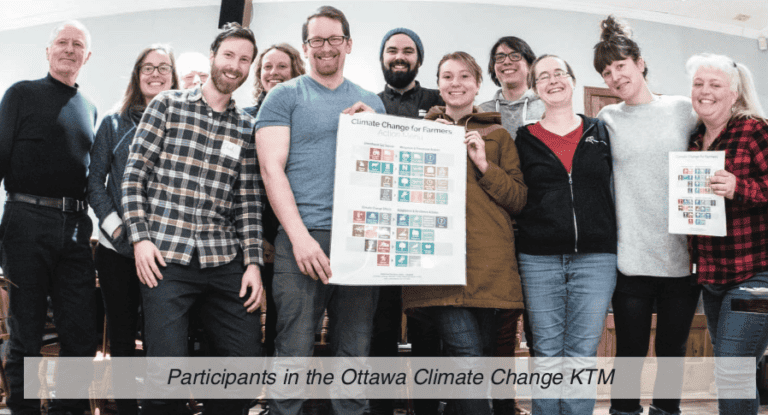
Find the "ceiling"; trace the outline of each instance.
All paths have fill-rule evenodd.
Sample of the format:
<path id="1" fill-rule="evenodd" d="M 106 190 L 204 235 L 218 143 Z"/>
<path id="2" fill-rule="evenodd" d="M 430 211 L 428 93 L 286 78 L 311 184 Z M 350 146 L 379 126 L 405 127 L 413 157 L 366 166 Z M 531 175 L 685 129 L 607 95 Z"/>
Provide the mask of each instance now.
<path id="1" fill-rule="evenodd" d="M 475 2 L 555 9 L 602 14 L 614 13 L 621 17 L 676 25 L 718 32 L 750 38 L 761 36 L 768 36 L 768 1 L 764 0 L 609 0 L 587 1 L 543 0 L 484 0 Z M 0 0 L 0 14 L 4 20 L 0 31 L 52 23 L 68 19 L 94 17 L 151 10 L 218 5 L 221 0 L 133 0 L 129 1 L 109 0 Z M 281 0 L 254 0 L 254 9 L 258 11 L 258 3 L 276 2 Z M 735 19 L 739 16 L 747 16 L 746 20 L 740 21 Z M 457 0 L 446 0 L 453 2 L 468 2 Z"/>

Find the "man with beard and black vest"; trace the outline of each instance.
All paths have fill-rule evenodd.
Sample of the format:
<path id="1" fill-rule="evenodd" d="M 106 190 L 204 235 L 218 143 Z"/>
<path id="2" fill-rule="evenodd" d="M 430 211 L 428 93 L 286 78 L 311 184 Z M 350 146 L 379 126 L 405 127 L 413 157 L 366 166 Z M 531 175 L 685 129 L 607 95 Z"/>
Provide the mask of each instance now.
<path id="1" fill-rule="evenodd" d="M 411 30 L 404 28 L 397 28 L 389 31 L 382 40 L 380 58 L 383 73 L 386 83 L 385 89 L 378 94 L 385 106 L 387 114 L 412 118 L 423 118 L 431 107 L 446 105 L 437 90 L 424 88 L 415 79 L 424 57 L 423 45 L 418 35 Z M 400 286 L 385 286 L 380 288 L 380 294 L 378 306 L 374 319 L 374 329 L 370 355 L 377 357 L 390 357 L 397 356 L 400 336 L 402 304 Z M 419 318 L 419 312 L 408 317 L 408 338 L 412 346 L 412 355 L 421 357 L 438 356 L 440 352 L 440 344 L 436 329 L 426 318 Z M 393 410 L 393 400 L 370 400 L 370 415 L 391 414 Z M 438 402 L 433 400 L 416 400 L 414 404 L 419 415 L 436 414 Z"/>
<path id="2" fill-rule="evenodd" d="M 412 118 L 423 118 L 431 107 L 445 104 L 437 90 L 424 88 L 415 79 L 424 57 L 424 50 L 421 40 L 417 34 L 411 30 L 404 28 L 397 28 L 389 31 L 383 38 L 380 51 L 380 59 L 386 84 L 384 91 L 378 94 L 385 106 L 387 114 Z"/>

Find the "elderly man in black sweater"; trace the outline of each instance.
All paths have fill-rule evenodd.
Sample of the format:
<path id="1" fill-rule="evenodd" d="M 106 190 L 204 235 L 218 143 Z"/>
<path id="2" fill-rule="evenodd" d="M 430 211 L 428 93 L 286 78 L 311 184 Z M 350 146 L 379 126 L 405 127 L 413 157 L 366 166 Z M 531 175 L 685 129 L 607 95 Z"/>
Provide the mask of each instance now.
<path id="1" fill-rule="evenodd" d="M 4 181 L 8 195 L 0 228 L 0 263 L 7 278 L 13 283 L 10 287 L 10 344 L 6 369 L 9 381 L 10 396 L 7 402 L 13 414 L 40 414 L 40 402 L 36 399 L 24 399 L 24 357 L 40 355 L 47 308 L 47 296 L 51 297 L 60 345 L 60 357 L 94 356 L 97 344 L 95 325 L 95 274 L 89 242 L 93 226 L 85 203 L 89 157 L 97 115 L 95 106 L 82 95 L 76 82 L 80 70 L 90 56 L 90 34 L 80 22 L 70 21 L 57 26 L 52 32 L 46 52 L 50 72 L 42 79 L 18 82 L 7 90 L 0 104 L 0 181 Z M 82 414 L 88 404 L 86 400 L 52 400 L 48 414 Z M 78 380 L 68 377 L 67 382 Z"/>

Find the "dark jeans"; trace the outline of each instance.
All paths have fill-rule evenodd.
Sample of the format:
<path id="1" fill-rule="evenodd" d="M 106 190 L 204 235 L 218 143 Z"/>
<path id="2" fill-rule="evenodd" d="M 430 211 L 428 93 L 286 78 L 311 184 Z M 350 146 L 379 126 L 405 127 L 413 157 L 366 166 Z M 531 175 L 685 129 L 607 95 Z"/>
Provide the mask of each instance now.
<path id="1" fill-rule="evenodd" d="M 332 354 L 337 357 L 369 357 L 374 314 L 378 300 L 379 288 L 372 286 L 348 286 L 325 284 L 301 273 L 294 257 L 291 243 L 286 233 L 281 229 L 275 242 L 276 255 L 273 294 L 277 305 L 278 323 L 278 333 L 276 342 L 276 357 L 308 357 L 313 355 L 315 330 L 326 308 L 328 312 Z M 301 413 L 302 400 L 277 397 L 269 400 L 270 413 L 280 415 Z M 365 399 L 336 399 L 330 402 L 336 415 L 361 415 L 365 407 Z M 330 231 L 314 230 L 309 233 L 320 245 L 326 254 L 330 254 Z M 282 373 L 290 368 L 275 365 L 274 372 Z M 300 372 L 304 368 L 290 367 Z"/>
<path id="2" fill-rule="evenodd" d="M 492 357 L 495 345 L 497 326 L 496 309 L 441 306 L 439 307 L 430 307 L 425 309 L 432 317 L 442 340 L 446 355 L 450 357 Z M 487 399 L 459 399 L 450 401 L 455 413 L 461 415 L 492 415 L 491 400 Z M 476 369 L 471 359 L 464 359 L 469 369 Z M 471 392 L 477 397 L 487 391 L 481 390 Z"/>
<path id="3" fill-rule="evenodd" d="M 414 357 L 435 357 L 443 355 L 441 348 L 441 342 L 439 334 L 433 320 L 426 312 L 427 308 L 417 308 L 412 310 L 407 318 L 408 339 L 411 344 L 411 355 Z M 440 400 L 435 399 L 413 399 L 414 412 L 419 415 L 437 415 Z"/>
<path id="4" fill-rule="evenodd" d="M 124 256 L 110 249 L 100 245 L 97 249 L 95 260 L 106 314 L 111 356 L 116 357 L 133 357 L 135 352 L 135 343 L 139 318 L 140 294 L 139 287 L 140 283 L 137 275 L 134 258 Z M 134 415 L 138 413 L 138 407 L 136 399 L 117 399 L 116 403 L 119 415 Z"/>
<path id="5" fill-rule="evenodd" d="M 501 310 L 498 315 L 498 326 L 496 343 L 496 347 L 494 353 L 494 357 L 515 357 L 515 353 L 520 344 L 521 340 L 520 332 L 518 331 L 520 318 L 524 313 L 524 309 L 509 309 L 507 310 Z M 514 415 L 515 399 L 493 399 L 494 415 L 502 415 L 509 414 Z"/>
<path id="6" fill-rule="evenodd" d="M 743 282 L 720 285 L 713 284 L 704 286 L 703 298 L 708 327 L 713 345 L 715 357 L 755 357 L 755 370 L 757 370 L 757 363 L 761 360 L 768 345 L 768 313 L 754 310 L 745 310 L 740 308 L 739 301 L 746 302 L 765 300 L 741 288 L 768 289 L 768 271 L 762 271 Z M 742 390 L 745 384 L 750 384 L 755 378 L 755 374 L 748 374 L 745 380 L 743 373 L 735 372 L 726 365 L 716 367 L 716 383 L 718 387 L 718 405 L 720 414 L 757 415 L 760 409 L 760 396 L 757 390 L 753 399 L 729 399 L 728 394 L 750 392 L 750 389 Z"/>
<path id="7" fill-rule="evenodd" d="M 373 321 L 373 331 L 370 355 L 374 357 L 395 357 L 398 353 L 398 346 L 400 338 L 400 334 L 402 310 L 401 286 L 384 286 L 379 288 L 379 297 L 377 309 Z"/>
<path id="8" fill-rule="evenodd" d="M 370 349 L 370 356 L 375 357 L 394 357 L 398 355 L 398 346 L 400 338 L 400 334 L 402 310 L 401 286 L 384 286 L 379 288 L 379 296 L 377 309 L 373 319 L 373 332 Z M 392 413 L 394 400 L 388 399 L 370 399 L 369 406 L 371 415 L 388 415 Z"/>
<path id="9" fill-rule="evenodd" d="M 402 308 L 401 286 L 382 286 L 380 290 L 378 305 L 373 323 L 373 332 L 370 356 L 375 357 L 397 357 L 399 351 L 398 346 L 401 334 Z M 411 355 L 415 357 L 426 357 L 441 356 L 440 349 L 440 339 L 436 328 L 430 318 L 420 314 L 418 309 L 412 315 L 407 317 L 408 340 L 411 344 Z M 394 400 L 388 399 L 371 399 L 369 403 L 370 415 L 391 414 L 394 409 Z M 420 415 L 432 415 L 437 414 L 438 400 L 428 399 L 413 399 L 414 410 Z"/>
<path id="10" fill-rule="evenodd" d="M 40 414 L 40 402 L 36 399 L 23 399 L 24 389 L 39 387 L 39 379 L 24 379 L 24 357 L 40 356 L 49 295 L 52 300 L 55 323 L 62 357 L 86 357 L 95 355 L 98 337 L 95 326 L 96 294 L 94 265 L 89 241 L 92 233 L 92 222 L 86 212 L 72 213 L 20 202 L 8 202 L 5 206 L 0 232 L 2 259 L 0 263 L 7 278 L 13 282 L 10 287 L 10 341 L 6 371 L 9 382 L 10 395 L 7 402 L 13 414 Z M 49 414 L 64 413 L 81 414 L 89 406 L 87 400 L 54 400 L 49 406 Z M 58 373 L 58 378 L 70 382 L 81 382 L 86 389 L 90 382 L 91 373 Z"/>
<path id="11" fill-rule="evenodd" d="M 701 290 L 700 286 L 690 285 L 690 277 L 676 277 L 625 276 L 618 271 L 616 289 L 612 298 L 617 344 L 617 357 L 644 357 L 648 354 L 654 302 L 657 310 L 657 323 L 654 349 L 657 357 L 685 357 L 689 332 Z M 631 413 L 640 409 L 640 372 L 633 376 L 635 382 L 631 386 L 637 393 L 638 399 L 611 399 L 611 409 L 617 412 Z M 664 385 L 670 385 L 670 379 L 679 379 L 680 392 L 682 392 L 682 381 L 684 373 L 682 366 L 669 364 L 658 368 L 656 385 L 661 385 L 660 379 L 664 379 Z M 670 414 L 680 413 L 680 399 L 658 399 L 654 398 L 651 405 Z"/>
<path id="12" fill-rule="evenodd" d="M 266 311 L 265 333 L 263 347 L 263 354 L 267 357 L 273 357 L 275 350 L 275 339 L 277 335 L 277 307 L 275 303 L 272 287 L 274 275 L 274 263 L 265 263 L 264 267 L 261 268 L 262 280 L 266 298 L 267 312 Z"/>
<path id="13" fill-rule="evenodd" d="M 163 277 L 153 289 L 141 284 L 141 295 L 145 322 L 144 326 L 148 357 L 171 357 L 186 356 L 188 352 L 187 341 L 189 321 L 189 312 L 195 302 L 199 302 L 200 317 L 204 328 L 213 342 L 213 348 L 221 357 L 250 357 L 259 356 L 261 351 L 259 342 L 260 328 L 259 313 L 247 313 L 239 294 L 244 269 L 242 252 L 232 262 L 218 267 L 201 268 L 197 254 L 193 255 L 192 262 L 187 266 L 170 263 L 161 270 Z M 182 413 L 183 402 L 178 400 L 144 400 L 142 404 L 142 415 L 169 415 Z M 218 415 L 233 414 L 239 415 L 249 400 L 245 399 L 206 400 L 205 413 Z M 166 380 L 162 374 L 159 379 L 151 379 L 161 384 Z"/>

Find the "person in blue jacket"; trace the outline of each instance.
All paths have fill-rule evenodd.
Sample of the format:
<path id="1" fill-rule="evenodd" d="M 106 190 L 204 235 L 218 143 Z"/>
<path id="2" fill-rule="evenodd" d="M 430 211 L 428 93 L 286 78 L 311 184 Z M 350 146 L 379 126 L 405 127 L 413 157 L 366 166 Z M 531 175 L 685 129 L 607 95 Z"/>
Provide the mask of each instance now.
<path id="1" fill-rule="evenodd" d="M 122 219 L 121 192 L 121 183 L 131 144 L 138 124 L 147 105 L 159 92 L 180 87 L 174 65 L 174 55 L 168 46 L 156 44 L 144 49 L 136 59 L 124 97 L 115 110 L 104 117 L 97 132 L 91 152 L 90 174 L 88 178 L 88 200 L 99 220 L 99 245 L 96 251 L 96 263 L 107 319 L 111 356 L 134 356 L 140 302 L 139 281 L 133 256 L 133 247 L 129 241 L 126 229 Z M 116 400 L 119 415 L 138 413 L 136 400 Z"/>

